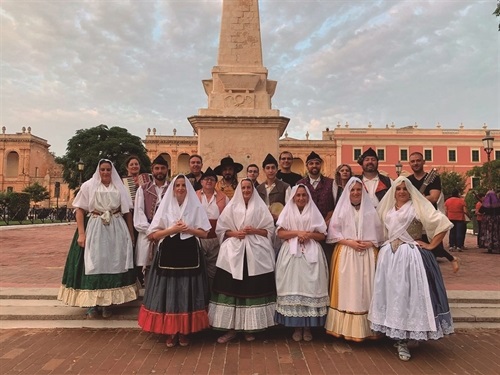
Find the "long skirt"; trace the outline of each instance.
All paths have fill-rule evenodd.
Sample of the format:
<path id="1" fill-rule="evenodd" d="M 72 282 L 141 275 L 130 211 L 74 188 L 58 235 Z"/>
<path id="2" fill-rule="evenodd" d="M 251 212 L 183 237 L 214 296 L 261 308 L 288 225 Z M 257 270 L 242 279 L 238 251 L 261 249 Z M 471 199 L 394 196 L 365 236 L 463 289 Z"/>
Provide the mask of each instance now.
<path id="1" fill-rule="evenodd" d="M 481 239 L 483 247 L 487 248 L 491 252 L 500 253 L 500 215 L 494 214 L 496 215 L 484 215 L 481 226 Z"/>
<path id="2" fill-rule="evenodd" d="M 210 324 L 213 328 L 223 330 L 231 330 L 251 332 L 261 331 L 268 327 L 275 325 L 274 319 L 274 315 L 276 308 L 276 292 L 274 272 L 264 274 L 255 276 L 248 276 L 248 270 L 246 256 L 244 260 L 243 279 L 241 280 L 233 279 L 232 275 L 228 272 L 220 268 L 216 269 L 213 286 L 208 315 Z"/>
<path id="3" fill-rule="evenodd" d="M 199 254 L 200 265 L 197 269 L 183 270 L 166 270 L 158 267 L 160 252 L 156 252 L 147 280 L 143 303 L 139 311 L 138 324 L 144 331 L 170 335 L 180 333 L 185 335 L 203 330 L 209 327 L 207 314 L 208 294 L 208 285 L 204 259 L 195 237 L 184 240 L 179 240 L 183 245 L 178 246 L 181 252 L 183 246 L 196 246 Z"/>
<path id="4" fill-rule="evenodd" d="M 67 305 L 82 307 L 109 306 L 115 304 L 122 304 L 131 301 L 136 300 L 138 295 L 138 287 L 136 283 L 136 274 L 134 269 L 129 269 L 126 273 L 87 275 L 85 273 L 85 265 L 84 261 L 85 249 L 79 246 L 77 242 L 78 238 L 78 230 L 76 230 L 72 241 L 70 247 L 63 274 L 62 283 L 58 295 L 58 299 Z M 85 218 L 85 228 L 89 219 Z"/>
<path id="5" fill-rule="evenodd" d="M 366 339 L 375 339 L 381 336 L 371 330 L 368 318 L 368 313 L 373 292 L 375 273 L 376 258 L 378 250 L 371 248 L 363 252 L 358 252 L 350 247 L 338 244 L 335 249 L 332 261 L 330 281 L 330 303 L 325 327 L 328 334 L 354 341 L 362 341 Z"/>
<path id="6" fill-rule="evenodd" d="M 368 317 L 372 330 L 384 333 L 389 337 L 395 339 L 412 339 L 416 340 L 439 339 L 445 335 L 453 333 L 453 324 L 443 280 L 438 264 L 431 251 L 422 249 L 414 244 L 401 244 L 394 253 L 389 242 L 383 246 L 379 253 L 375 278 L 374 291 Z"/>
<path id="7" fill-rule="evenodd" d="M 288 327 L 311 327 L 324 326 L 326 318 L 328 302 L 328 268 L 325 255 L 320 244 L 315 242 L 316 251 L 318 252 L 318 262 L 314 263 L 309 263 L 304 256 L 297 257 L 289 253 L 289 242 L 285 241 L 281 247 L 276 264 L 276 277 L 277 301 L 275 319 L 276 323 L 284 325 Z"/>

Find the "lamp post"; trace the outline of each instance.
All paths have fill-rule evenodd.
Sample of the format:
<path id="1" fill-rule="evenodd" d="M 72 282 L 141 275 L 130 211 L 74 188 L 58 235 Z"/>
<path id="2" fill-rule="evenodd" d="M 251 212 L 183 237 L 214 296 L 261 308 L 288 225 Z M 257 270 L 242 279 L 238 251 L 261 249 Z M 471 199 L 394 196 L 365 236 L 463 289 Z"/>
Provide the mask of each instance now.
<path id="1" fill-rule="evenodd" d="M 487 130 L 485 136 L 482 140 L 484 151 L 486 152 L 487 156 L 487 160 L 488 164 L 487 169 L 487 176 L 488 188 L 492 188 L 491 183 L 490 163 L 491 153 L 493 150 L 493 143 L 494 139 L 491 135 L 489 130 Z"/>
<path id="2" fill-rule="evenodd" d="M 396 172 L 397 176 L 399 177 L 402 171 L 402 167 L 403 167 L 401 163 L 401 161 L 397 160 L 399 161 L 395 164 Z"/>
<path id="3" fill-rule="evenodd" d="M 79 173 L 79 186 L 81 186 L 83 181 L 82 182 L 83 176 L 83 172 L 85 165 L 82 160 L 81 157 L 77 164 L 77 166 Z"/>

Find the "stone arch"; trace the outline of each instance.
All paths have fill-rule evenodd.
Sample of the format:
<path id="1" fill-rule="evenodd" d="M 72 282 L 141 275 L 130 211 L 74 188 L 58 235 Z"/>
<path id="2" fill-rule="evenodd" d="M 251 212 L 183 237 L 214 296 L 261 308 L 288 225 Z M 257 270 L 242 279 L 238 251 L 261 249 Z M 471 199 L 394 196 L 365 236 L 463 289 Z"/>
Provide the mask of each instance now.
<path id="1" fill-rule="evenodd" d="M 189 159 L 190 155 L 187 153 L 182 153 L 178 156 L 177 163 L 177 174 L 181 173 L 186 174 L 190 173 L 189 164 Z"/>
<path id="2" fill-rule="evenodd" d="M 6 163 L 6 171 L 5 176 L 8 177 L 17 177 L 19 173 L 19 155 L 16 151 L 12 151 L 7 154 Z"/>
<path id="3" fill-rule="evenodd" d="M 306 171 L 304 162 L 301 158 L 295 157 L 294 156 L 293 162 L 291 168 L 292 171 L 301 175 L 304 175 Z"/>

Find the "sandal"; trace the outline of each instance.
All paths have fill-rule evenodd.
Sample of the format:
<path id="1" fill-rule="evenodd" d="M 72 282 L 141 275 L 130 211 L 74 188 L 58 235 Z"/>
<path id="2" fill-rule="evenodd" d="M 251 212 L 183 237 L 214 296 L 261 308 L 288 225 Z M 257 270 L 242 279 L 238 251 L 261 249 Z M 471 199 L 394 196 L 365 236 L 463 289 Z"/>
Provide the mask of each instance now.
<path id="1" fill-rule="evenodd" d="M 177 335 L 175 334 L 173 335 L 169 335 L 167 336 L 166 345 L 169 349 L 170 348 L 174 347 L 177 343 Z"/>
<path id="2" fill-rule="evenodd" d="M 110 318 L 112 315 L 112 311 L 110 307 L 102 307 L 102 317 L 105 318 Z"/>
<path id="3" fill-rule="evenodd" d="M 97 318 L 98 314 L 98 310 L 97 307 L 89 307 L 86 313 L 86 318 L 89 319 L 93 319 Z"/>
<path id="4" fill-rule="evenodd" d="M 301 341 L 303 337 L 302 336 L 302 328 L 296 328 L 292 336 L 292 339 L 296 342 L 297 342 Z"/>
<path id="5" fill-rule="evenodd" d="M 185 347 L 189 345 L 190 343 L 190 341 L 187 335 L 179 334 L 178 340 L 179 344 L 181 347 Z"/>
<path id="6" fill-rule="evenodd" d="M 307 342 L 312 341 L 313 337 L 311 331 L 309 327 L 305 327 L 307 328 L 304 328 L 303 339 Z"/>
<path id="7" fill-rule="evenodd" d="M 246 333 L 245 332 L 244 337 L 247 342 L 250 342 L 255 340 L 255 336 L 251 333 Z"/>
<path id="8" fill-rule="evenodd" d="M 397 348 L 398 352 L 399 359 L 403 361 L 409 361 L 411 357 L 411 355 L 406 342 L 401 340 L 402 341 L 399 341 L 395 344 L 393 345 Z"/>
<path id="9" fill-rule="evenodd" d="M 460 258 L 456 257 L 454 257 L 454 259 L 452 261 L 453 272 L 456 273 L 459 271 L 460 267 Z"/>
<path id="10" fill-rule="evenodd" d="M 218 338 L 217 341 L 220 344 L 224 344 L 232 340 L 236 337 L 236 333 L 234 330 L 230 330 Z"/>

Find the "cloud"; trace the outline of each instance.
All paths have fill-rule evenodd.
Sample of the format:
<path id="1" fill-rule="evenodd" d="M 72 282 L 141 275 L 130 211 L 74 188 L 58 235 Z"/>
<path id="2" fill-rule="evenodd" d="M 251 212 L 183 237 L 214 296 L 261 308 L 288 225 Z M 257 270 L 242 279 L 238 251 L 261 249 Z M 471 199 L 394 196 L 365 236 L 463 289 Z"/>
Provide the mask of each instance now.
<path id="1" fill-rule="evenodd" d="M 279 81 L 272 106 L 291 119 L 288 129 L 289 136 L 303 139 L 308 130 L 311 139 L 319 138 L 322 130 L 347 121 L 354 127 L 372 123 L 376 128 L 392 122 L 400 127 L 417 122 L 421 127 L 433 127 L 438 121 L 445 127 L 457 127 L 462 121 L 466 127 L 480 127 L 484 121 L 492 127 L 498 126 L 498 45 L 497 27 L 491 3 L 486 1 L 264 1 L 259 2 L 264 64 L 269 69 L 269 79 Z M 105 124 L 126 127 L 131 133 L 144 137 L 149 126 L 162 134 L 171 134 L 174 127 L 183 135 L 193 134 L 186 118 L 209 105 L 200 80 L 211 78 L 211 68 L 216 65 L 222 1 L 87 1 L 69 2 L 5 0 L 0 7 L 2 58 L 1 97 L 1 122 L 8 132 L 20 131 L 21 126 L 32 126 L 32 133 L 48 140 L 56 154 L 63 155 L 67 141 L 79 129 Z"/>

